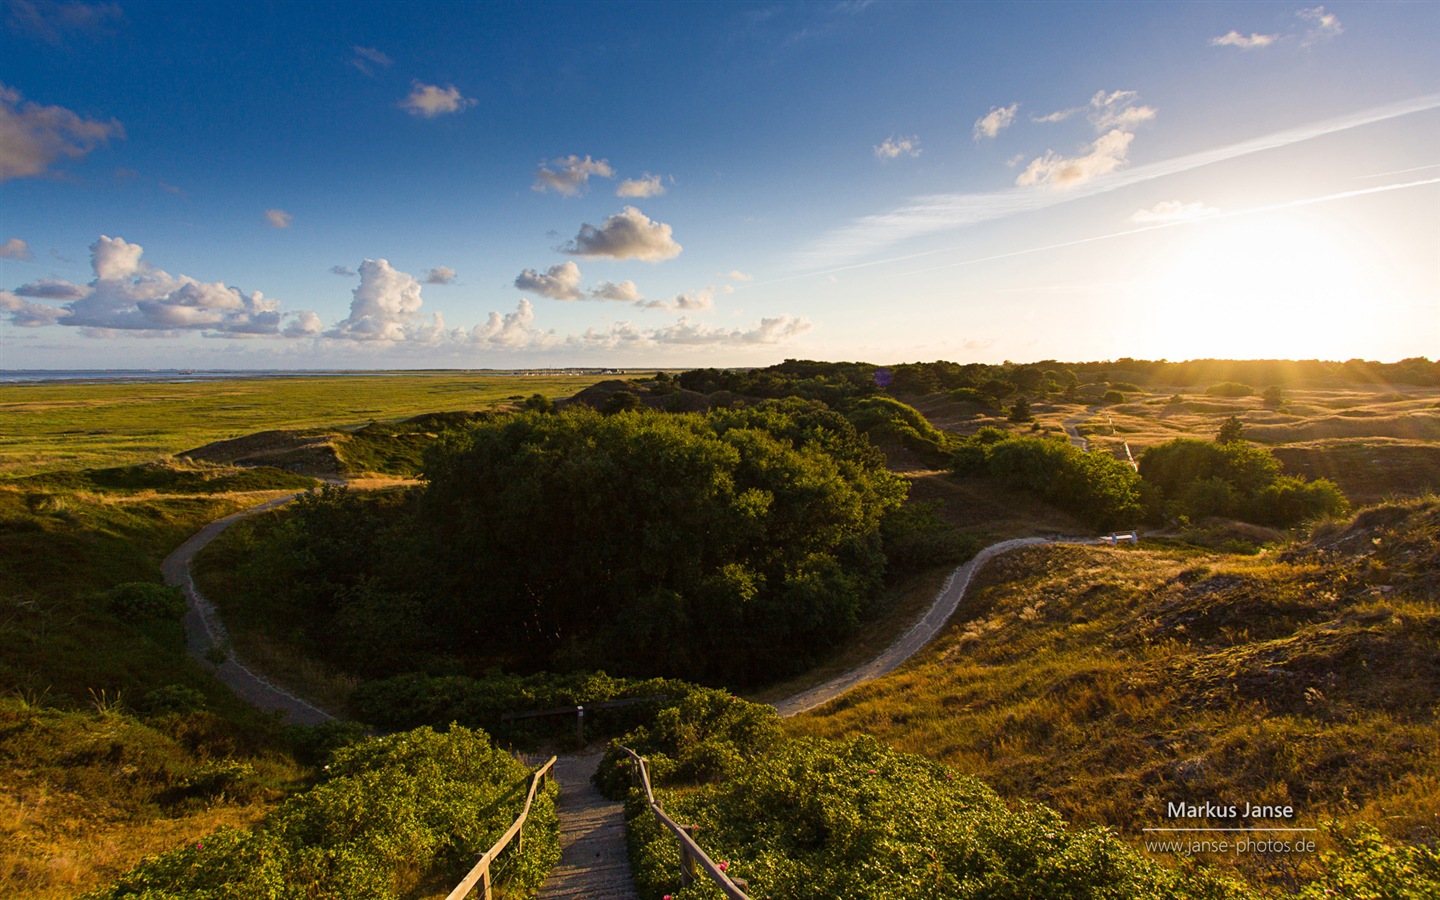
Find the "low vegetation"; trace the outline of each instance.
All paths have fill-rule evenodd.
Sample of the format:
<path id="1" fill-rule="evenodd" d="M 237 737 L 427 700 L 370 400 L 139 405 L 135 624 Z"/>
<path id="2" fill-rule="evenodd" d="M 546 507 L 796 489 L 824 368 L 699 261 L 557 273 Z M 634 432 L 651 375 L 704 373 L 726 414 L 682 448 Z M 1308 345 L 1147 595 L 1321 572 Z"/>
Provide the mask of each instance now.
<path id="1" fill-rule="evenodd" d="M 1097 529 L 1132 528 L 1142 513 L 1141 480 L 1129 465 L 1103 452 L 1090 453 L 1080 450 L 1062 436 L 1040 437 L 1007 434 L 994 428 L 983 428 L 960 446 L 952 460 L 952 468 L 961 476 L 986 476 L 996 479 L 1011 490 L 1028 492 L 1075 515 Z"/>
<path id="2" fill-rule="evenodd" d="M 1050 898 L 1106 897 L 1237 898 L 1245 895 L 1223 880 L 1203 874 L 1185 874 L 1147 861 L 1104 829 L 1071 830 L 1054 811 L 1028 802 L 1012 809 L 981 781 L 922 758 L 893 751 L 872 738 L 785 740 L 775 710 L 712 691 L 695 693 L 619 742 L 647 758 L 660 801 L 672 819 L 698 827 L 701 846 L 734 877 L 745 878 L 751 896 L 863 898 L 972 898 L 1044 896 Z M 627 794 L 632 866 L 643 895 L 700 898 L 721 896 L 707 880 L 682 889 L 677 882 L 678 848 L 673 836 L 655 822 L 638 788 Z M 614 746 L 601 764 L 596 780 L 612 797 L 630 785 L 628 758 Z"/>
<path id="3" fill-rule="evenodd" d="M 1348 523 L 1320 526 L 1310 539 L 1255 557 L 1216 555 L 1183 544 L 1147 543 L 1137 550 L 1056 546 L 1018 551 L 995 560 L 979 575 L 951 629 L 914 664 L 787 724 L 792 733 L 836 738 L 861 732 L 978 775 L 1003 795 L 1045 803 L 1075 822 L 1112 827 L 1139 845 L 1142 828 L 1163 824 L 1166 805 L 1228 798 L 1293 805 L 1304 826 L 1335 820 L 1352 837 L 1373 826 L 1387 847 L 1433 847 L 1440 835 L 1436 705 L 1440 698 L 1440 611 L 1435 602 L 1440 556 L 1440 501 L 1429 499 L 1370 509 Z M 1239 860 L 1248 876 L 1283 892 L 1324 874 L 1315 856 L 1256 856 Z"/>
<path id="4" fill-rule="evenodd" d="M 426 728 L 358 742 L 334 752 L 318 785 L 283 802 L 252 830 L 223 828 L 142 864 L 109 887 L 84 895 L 90 900 L 187 898 L 205 896 L 397 899 L 454 885 L 521 813 L 529 785 L 529 770 L 507 753 L 494 747 L 484 733 L 456 727 L 443 734 Z M 496 872 L 505 897 L 532 897 L 559 855 L 553 780 L 537 798 L 526 826 L 524 846 L 507 852 Z"/>
<path id="5" fill-rule="evenodd" d="M 401 730 L 430 724 L 438 728 L 453 722 L 480 729 L 509 744 L 530 746 L 547 741 L 564 741 L 577 733 L 575 713 L 560 717 L 513 718 L 518 714 L 584 706 L 584 732 L 588 741 L 618 735 L 654 718 L 658 709 L 683 702 L 697 686 L 674 679 L 615 679 L 601 673 L 493 675 L 480 679 L 458 676 L 431 676 L 416 672 L 361 684 L 350 698 L 349 709 L 355 719 L 385 730 Z M 594 709 L 594 705 L 629 700 L 644 701 L 616 708 Z"/>

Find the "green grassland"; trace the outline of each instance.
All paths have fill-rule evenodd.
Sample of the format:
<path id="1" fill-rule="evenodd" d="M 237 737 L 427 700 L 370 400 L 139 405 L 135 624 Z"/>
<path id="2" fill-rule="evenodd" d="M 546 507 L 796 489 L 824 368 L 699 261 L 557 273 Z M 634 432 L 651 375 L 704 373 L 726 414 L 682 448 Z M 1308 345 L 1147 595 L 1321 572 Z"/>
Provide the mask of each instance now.
<path id="1" fill-rule="evenodd" d="M 96 468 L 147 462 L 207 444 L 269 430 L 354 429 L 375 421 L 389 421 L 425 413 L 482 409 L 538 393 L 550 398 L 564 397 L 600 380 L 603 376 L 474 374 L 444 372 L 432 374 L 421 373 L 251 378 L 217 381 L 158 383 L 60 383 L 0 385 L 0 458 L 0 475 L 19 475 L 64 469 Z"/>

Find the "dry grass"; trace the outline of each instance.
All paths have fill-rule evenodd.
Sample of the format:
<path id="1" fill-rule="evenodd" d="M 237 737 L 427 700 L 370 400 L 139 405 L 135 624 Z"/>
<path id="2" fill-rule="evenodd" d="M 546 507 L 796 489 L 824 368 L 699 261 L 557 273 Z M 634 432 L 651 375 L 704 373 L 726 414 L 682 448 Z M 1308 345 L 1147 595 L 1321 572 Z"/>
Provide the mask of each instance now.
<path id="1" fill-rule="evenodd" d="M 1238 558 L 1170 544 L 1132 549 L 1052 547 L 1023 550 L 998 559 L 981 574 L 947 632 L 910 665 L 789 723 L 792 732 L 832 737 L 863 732 L 982 776 L 1005 796 L 1041 800 L 1077 822 L 1111 825 L 1130 838 L 1163 821 L 1167 801 L 1293 803 L 1303 826 L 1330 819 L 1371 822 L 1394 840 L 1432 843 L 1440 838 L 1440 718 L 1440 604 L 1436 603 L 1440 501 L 1410 503 L 1283 553 Z M 1280 885 L 1303 872 L 1266 871 L 1257 856 L 1249 873 Z"/>
<path id="2" fill-rule="evenodd" d="M 294 764 L 281 755 L 235 745 L 235 733 L 207 713 L 143 722 L 111 705 L 103 712 L 68 712 L 39 708 L 15 699 L 0 700 L 0 757 L 8 761 L 0 770 L 0 895 L 18 898 L 67 898 L 108 883 L 149 856 L 170 850 L 185 842 L 199 840 L 221 826 L 246 827 L 259 820 L 303 774 Z M 210 760 L 243 764 L 244 775 L 224 789 L 195 791 L 187 780 Z"/>

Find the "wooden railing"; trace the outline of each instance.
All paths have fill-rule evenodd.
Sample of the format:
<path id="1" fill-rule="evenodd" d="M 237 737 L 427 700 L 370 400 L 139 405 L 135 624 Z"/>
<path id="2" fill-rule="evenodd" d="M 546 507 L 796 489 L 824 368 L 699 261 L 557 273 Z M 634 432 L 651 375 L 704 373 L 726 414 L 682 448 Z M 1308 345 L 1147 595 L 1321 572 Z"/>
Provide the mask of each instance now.
<path id="1" fill-rule="evenodd" d="M 583 747 L 584 743 L 584 718 L 586 710 L 595 711 L 608 710 L 646 703 L 663 703 L 668 699 L 667 695 L 657 695 L 591 703 L 587 705 L 575 705 L 517 713 L 509 712 L 501 715 L 501 721 L 507 722 L 524 719 L 570 715 L 576 715 L 577 742 Z"/>
<path id="2" fill-rule="evenodd" d="M 649 808 L 661 825 L 673 833 L 680 845 L 680 875 L 682 886 L 690 885 L 697 877 L 696 870 L 697 865 L 731 900 L 750 900 L 744 890 L 749 888 L 744 879 L 729 877 L 722 868 L 711 860 L 695 841 L 694 836 L 699 828 L 680 826 L 667 816 L 653 794 L 648 768 L 648 762 L 632 750 L 623 746 L 619 747 L 632 759 L 634 781 L 643 788 Z"/>
<path id="3" fill-rule="evenodd" d="M 456 888 L 447 896 L 446 900 L 461 900 L 469 895 L 479 885 L 479 900 L 492 900 L 490 866 L 511 841 L 518 836 L 517 852 L 523 851 L 523 828 L 529 815 L 536 793 L 543 787 L 545 777 L 550 774 L 557 758 L 553 756 L 533 773 L 523 810 L 511 826 L 501 837 L 480 859 Z"/>

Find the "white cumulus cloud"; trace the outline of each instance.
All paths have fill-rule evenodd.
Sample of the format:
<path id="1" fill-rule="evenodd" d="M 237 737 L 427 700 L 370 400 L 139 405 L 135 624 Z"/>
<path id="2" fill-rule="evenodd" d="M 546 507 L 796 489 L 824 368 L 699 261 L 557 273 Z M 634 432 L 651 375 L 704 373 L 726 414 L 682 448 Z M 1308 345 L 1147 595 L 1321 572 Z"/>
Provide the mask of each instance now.
<path id="1" fill-rule="evenodd" d="M 4 244 L 0 244 L 0 258 L 19 260 L 32 260 L 34 256 L 26 241 L 16 238 L 10 238 Z"/>
<path id="2" fill-rule="evenodd" d="M 1163 224 L 1218 215 L 1221 211 L 1200 201 L 1185 203 L 1178 201 L 1163 201 L 1150 208 L 1138 210 L 1131 214 L 1129 221 L 1139 224 Z"/>
<path id="3" fill-rule="evenodd" d="M 24 300 L 15 293 L 0 289 L 0 313 L 6 313 L 9 321 L 19 327 L 40 327 L 53 325 L 69 315 L 69 311 L 61 307 Z"/>
<path id="4" fill-rule="evenodd" d="M 1279 36 L 1274 34 L 1268 34 L 1251 33 L 1248 37 L 1235 30 L 1231 30 L 1227 34 L 1209 39 L 1212 46 L 1229 46 L 1244 50 L 1262 49 L 1270 46 L 1275 43 Z"/>
<path id="5" fill-rule="evenodd" d="M 897 158 L 901 156 L 918 157 L 922 152 L 918 136 L 900 137 L 892 136 L 872 148 L 876 157 L 882 161 Z"/>
<path id="6" fill-rule="evenodd" d="M 278 208 L 272 208 L 265 211 L 265 216 L 270 226 L 277 229 L 285 229 L 290 227 L 293 217 L 290 213 Z"/>
<path id="7" fill-rule="evenodd" d="M 1061 188 L 1072 187 L 1122 168 L 1128 161 L 1127 152 L 1134 135 L 1117 129 L 1102 136 L 1088 146 L 1081 156 L 1063 157 L 1050 150 L 1045 156 L 1034 159 L 1016 179 L 1016 184 L 1024 187 L 1046 185 Z"/>
<path id="8" fill-rule="evenodd" d="M 591 176 L 610 178 L 614 176 L 614 170 L 606 160 L 594 160 L 589 156 L 570 155 L 545 162 L 535 173 L 536 178 L 531 190 L 542 192 L 553 191 L 568 197 L 579 196 L 588 185 L 588 181 Z"/>
<path id="9" fill-rule="evenodd" d="M 448 285 L 454 282 L 457 275 L 456 271 L 452 268 L 444 266 L 441 266 L 430 269 L 427 273 L 425 283 L 433 285 Z"/>
<path id="10" fill-rule="evenodd" d="M 329 337 L 361 341 L 403 341 L 415 335 L 417 329 L 426 327 L 418 321 L 422 301 L 420 283 L 410 274 L 395 269 L 387 259 L 365 259 L 359 267 L 360 283 L 353 291 L 349 316 L 325 334 Z"/>
<path id="11" fill-rule="evenodd" d="M 753 276 L 737 269 L 734 269 L 720 276 L 732 281 L 741 282 L 748 282 L 753 280 Z"/>
<path id="12" fill-rule="evenodd" d="M 112 336 L 119 333 L 179 334 L 194 330 L 210 336 L 280 335 L 287 314 L 281 312 L 279 302 L 257 291 L 247 293 L 226 284 L 203 282 L 185 275 L 174 276 L 142 261 L 142 246 L 102 235 L 90 248 L 95 279 L 83 287 L 63 281 L 41 280 L 6 293 L 4 308 L 13 323 L 29 326 L 56 324 L 82 327 L 89 334 Z M 62 306 L 30 303 L 21 297 L 62 301 Z"/>
<path id="13" fill-rule="evenodd" d="M 41 279 L 21 286 L 15 289 L 14 293 L 18 296 L 45 300 L 68 301 L 78 300 L 86 296 L 89 292 L 89 288 L 66 281 L 60 280 Z"/>
<path id="14" fill-rule="evenodd" d="M 1014 103 L 1007 107 L 995 107 L 986 115 L 977 120 L 974 124 L 974 138 L 977 142 L 983 138 L 994 138 L 1002 131 L 1011 125 L 1018 109 L 1019 103 Z"/>
<path id="15" fill-rule="evenodd" d="M 561 252 L 579 256 L 624 259 L 633 258 L 651 262 L 657 262 L 674 258 L 682 252 L 682 246 L 673 239 L 671 225 L 651 220 L 635 207 L 627 206 L 620 213 L 610 216 L 598 227 L 584 223 L 576 237 L 569 243 L 560 248 Z"/>
<path id="16" fill-rule="evenodd" d="M 60 157 L 81 158 L 112 138 L 124 139 L 125 133 L 120 121 L 113 119 L 108 123 L 83 118 L 70 110 L 57 106 L 45 106 L 25 101 L 18 90 L 0 83 L 0 182 L 16 178 L 42 175 Z"/>
<path id="17" fill-rule="evenodd" d="M 645 173 L 642 177 L 635 179 L 626 179 L 617 186 L 616 196 L 628 198 L 647 198 L 662 195 L 666 192 L 661 176 Z"/>
<path id="18" fill-rule="evenodd" d="M 589 297 L 596 300 L 605 300 L 634 303 L 638 304 L 643 302 L 643 298 L 635 282 L 627 279 L 618 283 L 603 281 L 598 284 L 589 293 Z"/>
<path id="19" fill-rule="evenodd" d="M 452 85 L 442 88 L 438 86 L 425 84 L 417 80 L 412 82 L 412 92 L 401 102 L 400 107 L 413 115 L 429 118 L 433 118 L 440 115 L 458 113 L 477 104 L 476 99 L 466 98 Z"/>
<path id="20" fill-rule="evenodd" d="M 567 261 L 551 267 L 542 273 L 526 268 L 514 279 L 514 284 L 519 290 L 556 300 L 569 301 L 581 300 L 585 296 L 580 289 L 581 273 L 578 266 L 572 261 Z"/>

